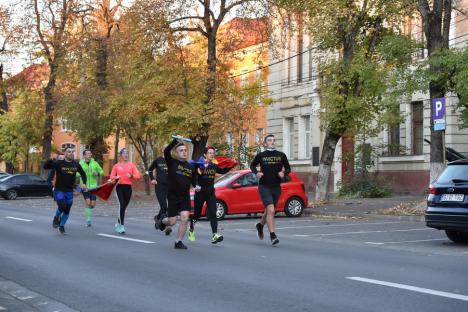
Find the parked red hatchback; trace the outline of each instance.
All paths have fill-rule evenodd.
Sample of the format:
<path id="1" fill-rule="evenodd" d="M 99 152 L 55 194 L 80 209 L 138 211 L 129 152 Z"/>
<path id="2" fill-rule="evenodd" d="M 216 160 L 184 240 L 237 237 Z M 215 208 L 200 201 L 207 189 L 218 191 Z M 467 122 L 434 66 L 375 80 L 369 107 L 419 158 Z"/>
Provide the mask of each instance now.
<path id="1" fill-rule="evenodd" d="M 265 211 L 258 192 L 258 180 L 256 175 L 249 169 L 230 172 L 218 178 L 215 183 L 217 211 L 217 218 L 222 219 L 226 215 L 257 213 Z M 276 208 L 276 212 L 283 212 L 290 217 L 299 217 L 303 212 L 304 208 L 308 206 L 308 201 L 303 182 L 294 173 L 290 173 L 285 182 L 281 183 L 281 188 L 282 192 Z M 202 210 L 202 216 L 206 216 L 206 207 L 204 206 Z M 191 193 L 192 209 L 194 192 Z"/>

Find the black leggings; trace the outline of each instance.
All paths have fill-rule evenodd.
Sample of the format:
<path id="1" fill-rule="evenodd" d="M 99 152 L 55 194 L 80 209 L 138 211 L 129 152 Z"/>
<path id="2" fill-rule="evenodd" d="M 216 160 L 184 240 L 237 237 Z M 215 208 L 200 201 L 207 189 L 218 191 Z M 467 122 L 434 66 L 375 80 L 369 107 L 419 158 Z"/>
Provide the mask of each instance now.
<path id="1" fill-rule="evenodd" d="M 116 186 L 116 192 L 119 202 L 119 224 L 124 225 L 125 212 L 128 205 L 130 201 L 132 194 L 132 189 L 131 185 L 124 184 L 120 184 Z"/>
<path id="2" fill-rule="evenodd" d="M 155 189 L 155 192 L 160 208 L 156 218 L 161 219 L 162 214 L 163 215 L 167 216 L 167 212 L 168 202 L 167 203 L 168 190 L 167 186 L 163 185 L 157 185 Z"/>
<path id="3" fill-rule="evenodd" d="M 201 215 L 202 208 L 204 203 L 206 202 L 206 216 L 210 219 L 211 228 L 213 233 L 217 233 L 218 221 L 216 217 L 216 210 L 217 212 L 215 192 L 206 193 L 206 192 L 201 191 L 195 193 L 194 200 L 194 214 L 193 219 L 198 221 Z"/>

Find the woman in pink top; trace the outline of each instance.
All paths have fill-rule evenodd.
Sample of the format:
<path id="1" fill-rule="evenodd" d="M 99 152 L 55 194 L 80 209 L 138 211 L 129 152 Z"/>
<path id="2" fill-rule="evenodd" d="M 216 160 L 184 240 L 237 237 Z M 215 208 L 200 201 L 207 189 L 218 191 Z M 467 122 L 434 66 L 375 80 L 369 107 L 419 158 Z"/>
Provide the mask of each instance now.
<path id="1" fill-rule="evenodd" d="M 125 232 L 124 224 L 125 212 L 128 205 L 130 201 L 132 193 L 132 184 L 133 180 L 140 179 L 140 174 L 138 170 L 134 164 L 128 160 L 129 156 L 127 151 L 124 147 L 120 152 L 120 161 L 113 166 L 111 173 L 110 180 L 113 182 L 117 182 L 116 191 L 119 203 L 119 217 L 118 221 L 115 225 L 115 231 L 120 234 L 124 234 Z"/>

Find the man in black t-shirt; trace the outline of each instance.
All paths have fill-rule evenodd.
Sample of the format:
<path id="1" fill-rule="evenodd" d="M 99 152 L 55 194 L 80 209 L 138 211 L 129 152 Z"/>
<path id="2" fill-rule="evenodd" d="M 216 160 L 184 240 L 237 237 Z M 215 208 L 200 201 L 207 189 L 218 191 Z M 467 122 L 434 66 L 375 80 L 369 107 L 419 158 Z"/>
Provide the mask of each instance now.
<path id="1" fill-rule="evenodd" d="M 44 169 L 52 169 L 55 173 L 55 181 L 54 196 L 58 206 L 53 221 L 53 228 L 59 228 L 60 233 L 65 234 L 65 230 L 64 226 L 68 219 L 73 201 L 73 191 L 77 173 L 79 173 L 84 184 L 81 187 L 85 192 L 87 188 L 86 186 L 87 178 L 86 174 L 78 162 L 74 161 L 74 151 L 70 148 L 68 148 L 64 151 L 65 159 L 56 161 L 52 159 L 48 161 L 43 165 Z"/>
<path id="2" fill-rule="evenodd" d="M 181 141 L 175 139 L 164 149 L 164 156 L 168 169 L 168 215 L 158 225 L 161 231 L 167 226 L 175 226 L 177 215 L 180 215 L 180 222 L 178 230 L 177 237 L 174 247 L 177 249 L 187 249 L 182 240 L 185 235 L 188 226 L 188 222 L 191 208 L 190 195 L 190 187 L 192 186 L 197 190 L 201 189 L 196 183 L 196 169 L 187 161 L 188 157 L 188 150 L 186 145 Z M 175 151 L 175 158 L 170 154 L 173 148 Z"/>
<path id="3" fill-rule="evenodd" d="M 265 207 L 265 211 L 260 222 L 256 224 L 257 234 L 260 240 L 264 239 L 263 228 L 266 223 L 270 233 L 271 242 L 273 246 L 279 243 L 278 239 L 275 232 L 275 219 L 274 221 L 275 209 L 281 193 L 281 188 L 280 184 L 283 178 L 290 173 L 290 166 L 287 158 L 285 154 L 275 149 L 275 139 L 274 135 L 267 135 L 264 140 L 264 144 L 266 150 L 256 155 L 250 166 L 252 172 L 256 174 L 259 180 L 259 193 Z M 257 168 L 258 164 L 260 167 L 260 172 Z"/>
<path id="4" fill-rule="evenodd" d="M 162 155 L 154 160 L 148 169 L 148 174 L 151 180 L 151 184 L 155 186 L 155 194 L 157 198 L 160 208 L 158 214 L 154 216 L 155 226 L 158 229 L 157 225 L 159 220 L 167 215 L 167 211 L 168 181 L 168 170 L 166 162 Z M 165 230 L 165 234 L 169 235 L 173 229 L 168 225 Z M 154 175 L 154 171 L 156 172 L 156 176 Z"/>

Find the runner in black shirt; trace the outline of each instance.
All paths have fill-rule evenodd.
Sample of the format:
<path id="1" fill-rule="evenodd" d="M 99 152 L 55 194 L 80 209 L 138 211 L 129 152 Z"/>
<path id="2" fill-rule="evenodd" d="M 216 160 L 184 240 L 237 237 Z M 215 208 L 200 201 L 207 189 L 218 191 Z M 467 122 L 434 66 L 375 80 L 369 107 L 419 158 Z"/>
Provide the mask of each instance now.
<path id="1" fill-rule="evenodd" d="M 210 146 L 205 148 L 204 154 L 205 160 L 205 170 L 197 169 L 198 178 L 198 182 L 201 188 L 202 189 L 194 194 L 194 215 L 190 223 L 190 227 L 188 237 L 190 241 L 195 241 L 195 234 L 194 227 L 195 223 L 200 217 L 203 205 L 206 201 L 206 214 L 210 221 L 212 232 L 212 243 L 215 244 L 223 240 L 223 236 L 218 233 L 218 222 L 216 214 L 217 210 L 214 183 L 216 174 L 223 174 L 228 172 L 231 168 L 220 168 L 213 162 L 215 154 L 215 148 Z"/>
<path id="2" fill-rule="evenodd" d="M 256 174 L 259 180 L 259 193 L 265 207 L 265 211 L 260 222 L 256 224 L 257 234 L 259 239 L 263 239 L 263 226 L 267 224 L 269 231 L 272 245 L 277 245 L 279 241 L 275 233 L 275 222 L 274 218 L 276 205 L 281 194 L 281 188 L 280 184 L 283 178 L 290 173 L 290 166 L 287 158 L 285 154 L 275 149 L 275 138 L 273 135 L 269 135 L 264 138 L 264 143 L 266 150 L 256 155 L 251 164 L 251 171 Z M 260 171 L 256 168 L 260 164 Z"/>
<path id="3" fill-rule="evenodd" d="M 74 151 L 70 148 L 65 149 L 65 159 L 56 161 L 52 160 L 47 161 L 44 165 L 44 169 L 51 169 L 55 171 L 55 183 L 54 196 L 58 206 L 53 221 L 53 228 L 59 228 L 60 233 L 65 234 L 65 230 L 64 226 L 68 219 L 73 201 L 73 191 L 77 173 L 80 173 L 83 182 L 82 189 L 86 191 L 86 185 L 87 179 L 86 174 L 80 165 L 74 159 Z"/>
<path id="4" fill-rule="evenodd" d="M 164 230 L 166 226 L 172 226 L 176 224 L 176 216 L 180 213 L 180 222 L 176 241 L 174 247 L 177 249 L 187 249 L 182 240 L 186 232 L 191 208 L 190 197 L 190 187 L 193 186 L 197 190 L 201 189 L 196 184 L 196 178 L 195 169 L 191 164 L 187 162 L 188 156 L 188 150 L 185 144 L 175 139 L 164 149 L 164 156 L 168 169 L 168 216 L 158 223 L 160 230 Z M 175 149 L 176 158 L 173 158 L 171 154 L 172 149 Z"/>
<path id="5" fill-rule="evenodd" d="M 148 172 L 151 182 L 151 184 L 155 186 L 155 192 L 160 208 L 158 214 L 154 216 L 155 226 L 158 229 L 157 225 L 159 220 L 166 216 L 167 216 L 167 206 L 168 184 L 168 170 L 167 165 L 165 160 L 162 156 L 155 159 L 149 167 Z M 168 225 L 165 230 L 165 234 L 169 235 L 173 229 Z M 154 171 L 156 171 L 156 178 L 154 175 Z"/>

